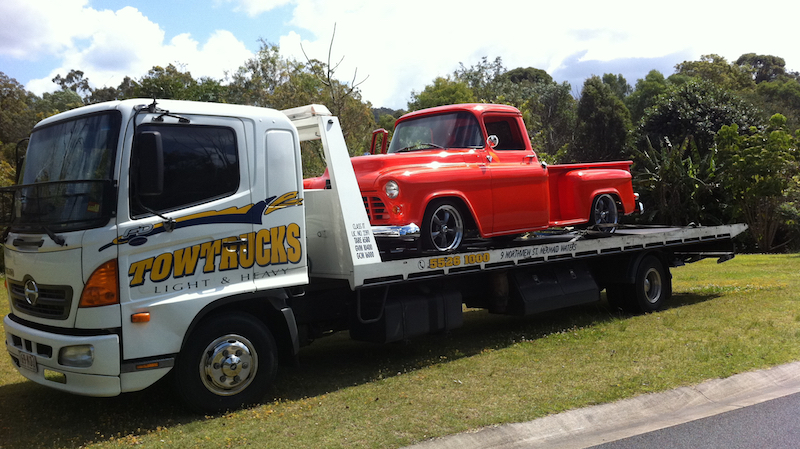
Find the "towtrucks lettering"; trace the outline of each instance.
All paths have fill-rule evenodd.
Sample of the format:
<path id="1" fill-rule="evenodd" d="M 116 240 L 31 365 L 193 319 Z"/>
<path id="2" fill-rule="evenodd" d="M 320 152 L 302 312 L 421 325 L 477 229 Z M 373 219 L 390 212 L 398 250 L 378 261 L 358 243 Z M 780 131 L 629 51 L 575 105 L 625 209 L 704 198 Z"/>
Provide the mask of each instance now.
<path id="1" fill-rule="evenodd" d="M 240 268 L 251 268 L 254 264 L 263 267 L 287 264 L 298 264 L 302 259 L 302 247 L 300 239 L 300 226 L 292 222 L 291 224 L 212 241 L 168 252 L 132 263 L 129 269 L 130 287 L 136 287 L 145 284 L 146 278 L 155 283 L 194 275 L 199 267 L 203 273 L 232 270 Z M 253 275 L 257 278 L 273 276 L 286 273 L 286 269 L 275 268 Z M 190 288 L 198 282 L 190 282 L 165 287 L 166 289 L 176 291 Z"/>

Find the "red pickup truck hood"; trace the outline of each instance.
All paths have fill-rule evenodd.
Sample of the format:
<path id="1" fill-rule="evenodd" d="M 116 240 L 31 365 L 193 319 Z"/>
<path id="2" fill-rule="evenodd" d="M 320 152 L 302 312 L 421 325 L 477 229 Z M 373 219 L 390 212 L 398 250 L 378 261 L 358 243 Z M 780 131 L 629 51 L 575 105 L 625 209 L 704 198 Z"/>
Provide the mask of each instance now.
<path id="1" fill-rule="evenodd" d="M 352 164 L 362 191 L 374 190 L 379 187 L 375 184 L 378 178 L 391 173 L 406 176 L 418 171 L 426 171 L 444 165 L 464 165 L 468 162 L 473 162 L 477 161 L 476 150 L 449 150 L 418 151 L 403 153 L 363 156 L 351 158 Z"/>
<path id="2" fill-rule="evenodd" d="M 481 150 L 450 150 L 417 151 L 402 153 L 361 156 L 350 158 L 358 181 L 361 191 L 371 191 L 379 188 L 375 184 L 378 177 L 391 173 L 409 175 L 417 171 L 426 170 L 444 165 L 464 165 L 469 161 L 473 162 L 477 160 L 476 153 Z M 304 180 L 304 188 L 324 188 L 325 180 L 330 179 L 327 171 L 319 178 L 311 178 Z"/>

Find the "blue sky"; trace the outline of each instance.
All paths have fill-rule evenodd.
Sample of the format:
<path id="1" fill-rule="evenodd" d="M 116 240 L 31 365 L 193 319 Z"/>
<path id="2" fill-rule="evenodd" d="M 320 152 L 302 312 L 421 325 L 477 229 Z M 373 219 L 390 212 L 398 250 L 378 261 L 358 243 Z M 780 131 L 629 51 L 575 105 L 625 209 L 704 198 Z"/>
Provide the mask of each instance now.
<path id="1" fill-rule="evenodd" d="M 177 64 L 197 77 L 206 76 L 221 79 L 257 52 L 260 38 L 280 46 L 282 55 L 302 60 L 301 43 L 310 57 L 325 61 L 333 29 L 336 24 L 333 59 L 345 58 L 336 75 L 343 81 L 351 81 L 356 71 L 363 97 L 377 107 L 405 108 L 412 91 L 420 91 L 436 77 L 450 75 L 460 64 L 475 65 L 482 56 L 502 58 L 506 68 L 534 67 L 546 70 L 558 81 L 568 81 L 577 94 L 587 76 L 621 72 L 632 85 L 654 68 L 669 76 L 679 62 L 699 59 L 702 54 L 717 53 L 732 61 L 745 52 L 782 56 L 790 69 L 800 71 L 800 48 L 794 35 L 800 6 L 796 1 L 773 0 L 765 11 L 753 3 L 739 0 L 650 2 L 641 0 L 547 2 L 535 0 L 454 1 L 426 0 L 385 1 L 379 0 L 150 0 L 15 0 L 0 2 L 0 70 L 38 94 L 57 89 L 50 80 L 57 74 L 66 75 L 70 69 L 83 70 L 93 86 L 118 85 L 124 76 L 139 78 L 155 65 Z"/>

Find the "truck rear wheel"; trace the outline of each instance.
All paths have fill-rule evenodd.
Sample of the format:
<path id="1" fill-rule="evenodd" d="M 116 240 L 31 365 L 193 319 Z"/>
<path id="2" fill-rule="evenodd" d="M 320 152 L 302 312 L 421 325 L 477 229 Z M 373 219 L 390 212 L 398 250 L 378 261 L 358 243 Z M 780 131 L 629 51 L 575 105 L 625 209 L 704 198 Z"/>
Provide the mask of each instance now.
<path id="1" fill-rule="evenodd" d="M 671 277 L 669 272 L 660 259 L 652 255 L 646 257 L 641 261 L 637 270 L 632 299 L 640 311 L 646 313 L 663 309 L 670 298 L 672 293 Z"/>
<path id="2" fill-rule="evenodd" d="M 277 372 L 277 351 L 275 341 L 267 328 L 253 316 L 245 313 L 229 313 L 202 322 L 193 332 L 176 360 L 175 373 L 176 388 L 183 401 L 193 409 L 205 413 L 234 409 L 260 401 L 271 386 Z"/>
<path id="3" fill-rule="evenodd" d="M 465 226 L 461 211 L 458 206 L 447 200 L 435 200 L 428 207 L 423 222 L 423 237 L 426 248 L 434 249 L 441 252 L 453 250 L 459 248 L 464 238 Z"/>
<path id="4" fill-rule="evenodd" d="M 641 260 L 636 270 L 634 284 L 611 284 L 606 286 L 606 294 L 609 304 L 614 308 L 620 308 L 630 313 L 648 313 L 663 309 L 671 297 L 672 293 L 671 277 L 669 271 L 658 257 L 650 255 Z"/>

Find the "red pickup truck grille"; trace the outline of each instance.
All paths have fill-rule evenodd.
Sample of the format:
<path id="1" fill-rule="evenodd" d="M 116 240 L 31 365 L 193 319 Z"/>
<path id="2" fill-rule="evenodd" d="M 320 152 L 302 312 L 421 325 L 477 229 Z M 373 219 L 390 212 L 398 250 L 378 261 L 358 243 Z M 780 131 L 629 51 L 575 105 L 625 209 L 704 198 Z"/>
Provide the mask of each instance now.
<path id="1" fill-rule="evenodd" d="M 380 221 L 384 221 L 389 219 L 389 215 L 385 205 L 379 197 L 371 196 L 363 196 L 362 198 L 370 221 L 374 223 Z"/>

